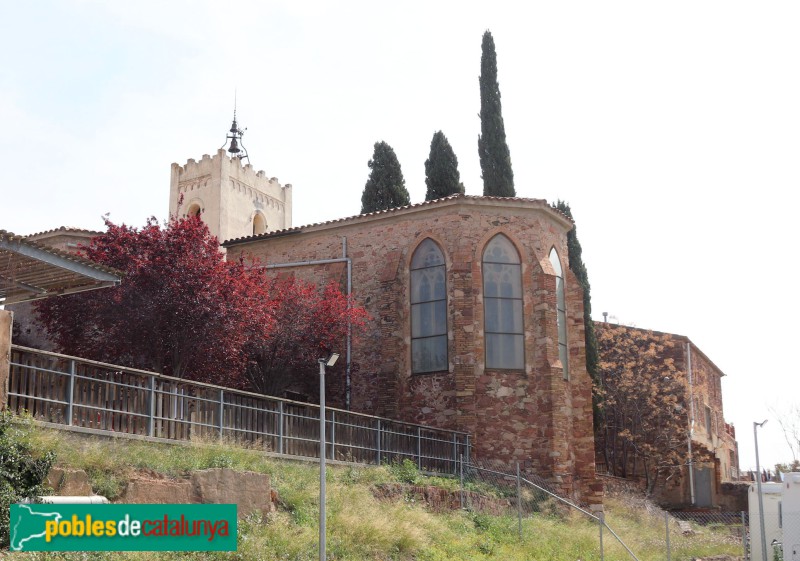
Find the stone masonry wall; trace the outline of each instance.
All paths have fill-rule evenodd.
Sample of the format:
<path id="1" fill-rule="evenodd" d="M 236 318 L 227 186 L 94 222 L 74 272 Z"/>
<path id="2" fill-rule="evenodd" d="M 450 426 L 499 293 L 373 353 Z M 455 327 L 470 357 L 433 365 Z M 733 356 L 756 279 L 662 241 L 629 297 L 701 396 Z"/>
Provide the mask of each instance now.
<path id="1" fill-rule="evenodd" d="M 352 263 L 353 295 L 371 316 L 366 332 L 353 340 L 352 410 L 440 427 L 467 431 L 474 435 L 477 456 L 510 468 L 517 460 L 527 469 L 552 480 L 564 490 L 596 503 L 603 493 L 595 478 L 591 404 L 591 383 L 585 369 L 582 310 L 582 294 L 574 276 L 566 274 L 570 373 L 565 380 L 558 355 L 555 278 L 548 256 L 553 246 L 562 258 L 562 269 L 568 272 L 566 234 L 570 225 L 542 201 L 510 201 L 457 199 L 309 227 L 228 246 L 228 259 L 238 259 L 242 253 L 265 264 L 341 257 L 344 237 Z M 521 370 L 487 370 L 484 357 L 482 281 L 481 259 L 485 245 L 498 233 L 508 237 L 520 253 L 524 299 L 525 368 Z M 414 249 L 428 237 L 440 246 L 446 259 L 448 322 L 448 370 L 429 374 L 411 374 L 409 268 Z M 294 268 L 294 275 L 320 283 L 331 279 L 341 283 L 343 273 L 340 264 Z M 341 407 L 342 396 L 328 396 L 328 400 Z M 344 376 L 338 364 L 332 375 Z"/>

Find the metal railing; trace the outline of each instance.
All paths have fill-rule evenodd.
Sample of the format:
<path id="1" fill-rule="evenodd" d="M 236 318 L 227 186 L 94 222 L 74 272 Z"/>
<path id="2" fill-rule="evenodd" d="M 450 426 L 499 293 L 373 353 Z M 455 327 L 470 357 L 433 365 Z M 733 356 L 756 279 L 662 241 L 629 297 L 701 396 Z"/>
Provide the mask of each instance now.
<path id="1" fill-rule="evenodd" d="M 310 458 L 319 457 L 319 406 L 165 376 L 155 373 L 12 345 L 8 400 L 9 410 L 19 413 L 25 411 L 40 421 L 112 433 L 122 433 L 177 441 L 218 438 L 280 454 Z M 326 459 L 378 464 L 408 459 L 414 461 L 420 470 L 458 474 L 460 456 L 469 457 L 471 450 L 469 433 L 440 429 L 326 407 Z"/>
<path id="2" fill-rule="evenodd" d="M 570 515 L 575 514 L 577 519 L 596 526 L 598 531 L 597 552 L 602 561 L 607 553 L 612 553 L 614 559 L 626 559 L 639 560 L 632 550 L 612 528 L 608 525 L 602 512 L 590 512 L 588 505 L 582 505 L 562 495 L 544 480 L 531 474 L 523 475 L 517 462 L 515 473 L 508 470 L 499 471 L 494 468 L 464 459 L 459 469 L 460 493 L 461 507 L 471 511 L 484 511 L 496 514 L 505 514 L 517 517 L 517 531 L 521 540 L 529 539 L 535 532 L 525 521 L 537 518 L 558 517 L 565 521 L 570 520 Z M 586 554 L 576 550 L 576 556 Z M 571 544 L 564 544 L 564 548 L 569 548 Z M 604 540 L 606 531 L 610 536 Z"/>

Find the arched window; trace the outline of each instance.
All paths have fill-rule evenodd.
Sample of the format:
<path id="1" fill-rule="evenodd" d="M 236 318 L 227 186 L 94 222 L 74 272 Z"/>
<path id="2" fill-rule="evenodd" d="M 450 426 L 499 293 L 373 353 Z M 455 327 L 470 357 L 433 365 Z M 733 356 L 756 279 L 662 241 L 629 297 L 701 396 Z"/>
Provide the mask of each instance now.
<path id="1" fill-rule="evenodd" d="M 552 247 L 549 258 L 555 272 L 556 278 L 556 297 L 557 319 L 558 339 L 559 357 L 562 364 L 564 379 L 568 379 L 568 357 L 567 336 L 566 317 L 565 300 L 564 277 L 560 259 L 556 250 Z"/>
<path id="2" fill-rule="evenodd" d="M 187 217 L 195 217 L 200 215 L 201 213 L 201 209 L 200 205 L 196 203 L 192 203 L 189 207 L 187 211 Z"/>
<path id="3" fill-rule="evenodd" d="M 265 233 L 267 230 L 267 225 L 265 217 L 260 212 L 256 212 L 253 218 L 253 235 L 257 235 Z"/>
<path id="4" fill-rule="evenodd" d="M 412 373 L 422 373 L 448 370 L 447 341 L 447 320 L 445 262 L 442 252 L 436 243 L 426 238 L 416 249 L 411 259 L 410 283 L 411 305 L 411 353 Z"/>
<path id="5" fill-rule="evenodd" d="M 498 235 L 491 239 L 484 250 L 482 267 L 483 273 L 485 352 L 487 368 L 524 369 L 523 306 L 520 257 L 510 240 L 503 235 Z"/>

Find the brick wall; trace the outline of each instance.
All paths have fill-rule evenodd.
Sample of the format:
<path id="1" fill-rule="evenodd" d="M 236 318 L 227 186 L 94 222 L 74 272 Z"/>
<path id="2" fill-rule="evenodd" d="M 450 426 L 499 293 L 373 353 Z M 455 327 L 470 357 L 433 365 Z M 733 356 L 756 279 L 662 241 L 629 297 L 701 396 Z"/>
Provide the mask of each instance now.
<path id="1" fill-rule="evenodd" d="M 671 358 L 678 370 L 686 374 L 687 383 L 682 400 L 686 405 L 675 415 L 681 415 L 688 425 L 691 399 L 695 423 L 692 437 L 693 459 L 696 468 L 712 470 L 713 478 L 710 491 L 713 505 L 722 505 L 727 499 L 722 490 L 723 483 L 733 481 L 732 470 L 738 470 L 738 455 L 734 427 L 724 421 L 721 384 L 724 373 L 685 335 L 668 334 L 675 344 L 671 349 L 666 350 L 664 358 Z M 672 478 L 656 491 L 656 498 L 661 504 L 673 507 L 691 506 L 692 494 L 689 483 L 688 467 L 683 469 L 680 477 Z M 688 384 L 689 354 L 691 355 L 691 388 Z M 613 325 L 613 327 L 642 331 L 638 328 Z M 704 454 L 712 459 L 705 462 L 699 461 Z M 606 323 L 596 323 L 597 329 L 602 329 Z M 653 334 L 664 335 L 655 330 Z M 707 413 L 709 429 L 706 422 Z"/>
<path id="2" fill-rule="evenodd" d="M 510 467 L 515 461 L 589 502 L 601 501 L 602 485 L 595 480 L 590 380 L 585 368 L 581 290 L 567 266 L 566 233 L 572 224 L 543 201 L 461 197 L 226 243 L 229 259 L 238 259 L 242 253 L 266 264 L 342 257 L 342 241 L 345 237 L 352 264 L 353 295 L 372 317 L 365 332 L 353 341 L 353 360 L 358 366 L 352 377 L 352 409 L 445 428 L 467 431 L 474 435 L 475 453 L 483 460 Z M 522 267 L 525 355 L 524 370 L 490 370 L 485 368 L 483 331 L 482 256 L 485 245 L 498 233 L 507 236 L 519 251 Z M 428 237 L 441 247 L 446 261 L 448 324 L 448 371 L 412 375 L 410 361 L 410 324 L 409 265 L 416 246 Z M 566 294 L 570 373 L 565 380 L 558 354 L 555 279 L 548 255 L 553 246 L 560 255 L 566 275 Z M 332 278 L 340 282 L 343 273 L 330 265 L 293 268 L 294 275 L 320 283 Z M 341 406 L 342 395 L 327 397 Z"/>

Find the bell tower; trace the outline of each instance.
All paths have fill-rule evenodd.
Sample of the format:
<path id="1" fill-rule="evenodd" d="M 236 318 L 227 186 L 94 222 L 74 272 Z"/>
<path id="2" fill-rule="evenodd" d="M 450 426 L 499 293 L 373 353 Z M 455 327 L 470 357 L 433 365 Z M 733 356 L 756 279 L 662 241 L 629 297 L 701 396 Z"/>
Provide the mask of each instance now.
<path id="1" fill-rule="evenodd" d="M 290 184 L 281 185 L 276 178 L 267 178 L 264 171 L 254 171 L 242 142 L 244 131 L 238 127 L 235 108 L 233 121 L 224 145 L 213 156 L 203 155 L 200 162 L 190 159 L 182 166 L 174 162 L 171 167 L 170 196 L 169 209 L 170 215 L 180 217 L 199 214 L 210 230 L 221 242 L 292 227 L 292 193 Z"/>

